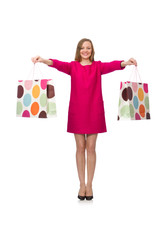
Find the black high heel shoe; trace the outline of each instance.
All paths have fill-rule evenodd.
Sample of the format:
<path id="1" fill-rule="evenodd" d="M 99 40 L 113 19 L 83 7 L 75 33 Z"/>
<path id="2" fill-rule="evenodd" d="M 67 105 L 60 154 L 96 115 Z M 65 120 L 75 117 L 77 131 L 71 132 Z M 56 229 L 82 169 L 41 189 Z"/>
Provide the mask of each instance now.
<path id="1" fill-rule="evenodd" d="M 88 196 L 84 196 L 86 197 L 86 200 L 92 200 L 93 198 L 93 192 L 92 190 L 92 195 Z"/>
<path id="2" fill-rule="evenodd" d="M 85 196 L 86 200 L 92 200 L 93 199 L 93 195 L 91 196 Z"/>
<path id="3" fill-rule="evenodd" d="M 78 195 L 78 197 L 80 200 L 84 200 L 86 196 L 82 196 Z"/>
<path id="4" fill-rule="evenodd" d="M 80 200 L 84 200 L 86 196 L 85 195 L 83 196 L 80 195 L 78 191 L 78 196 L 77 196 Z M 81 187 L 81 186 L 80 185 L 80 187 Z"/>

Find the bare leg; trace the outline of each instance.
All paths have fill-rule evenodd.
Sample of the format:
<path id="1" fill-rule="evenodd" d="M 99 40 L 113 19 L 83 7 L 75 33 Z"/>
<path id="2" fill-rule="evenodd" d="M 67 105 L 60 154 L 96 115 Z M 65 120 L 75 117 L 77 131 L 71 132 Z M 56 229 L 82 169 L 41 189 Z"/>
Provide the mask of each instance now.
<path id="1" fill-rule="evenodd" d="M 80 184 L 80 189 L 78 194 L 82 196 L 85 196 L 85 167 L 86 163 L 85 158 L 85 151 L 86 145 L 85 134 L 74 134 L 76 142 L 76 149 L 77 147 L 76 154 L 76 161 L 78 173 Z"/>
<path id="2" fill-rule="evenodd" d="M 92 187 L 92 183 L 94 175 L 96 163 L 96 154 L 95 150 L 96 144 L 97 134 L 87 134 L 86 146 L 87 152 L 87 181 L 86 192 L 86 196 L 92 196 L 93 194 Z"/>

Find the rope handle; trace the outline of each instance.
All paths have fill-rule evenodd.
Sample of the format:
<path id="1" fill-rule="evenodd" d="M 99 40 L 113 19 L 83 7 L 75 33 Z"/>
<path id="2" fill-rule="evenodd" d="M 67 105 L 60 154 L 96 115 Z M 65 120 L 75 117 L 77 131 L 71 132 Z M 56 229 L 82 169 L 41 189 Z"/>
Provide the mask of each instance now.
<path id="1" fill-rule="evenodd" d="M 32 75 L 31 80 L 36 80 L 34 79 L 35 73 L 35 68 L 37 69 L 38 69 L 38 70 L 44 80 L 44 77 L 39 67 L 38 63 L 36 63 L 33 63 L 33 67 L 32 67 L 30 72 L 29 73 L 27 77 L 27 81 L 28 80 L 32 72 Z M 35 66 L 35 64 L 36 64 L 37 68 Z M 39 77 L 39 79 L 40 79 L 40 78 Z"/>
<path id="2" fill-rule="evenodd" d="M 142 81 L 138 70 L 137 66 L 134 66 L 132 70 L 132 72 L 129 79 L 129 82 L 134 73 L 136 81 L 137 83 L 137 73 L 142 84 Z"/>

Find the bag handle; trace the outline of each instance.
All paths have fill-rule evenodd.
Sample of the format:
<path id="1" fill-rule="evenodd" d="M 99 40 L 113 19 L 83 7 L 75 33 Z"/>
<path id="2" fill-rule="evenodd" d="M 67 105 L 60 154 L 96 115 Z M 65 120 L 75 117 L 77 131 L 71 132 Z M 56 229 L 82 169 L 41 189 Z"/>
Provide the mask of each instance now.
<path id="1" fill-rule="evenodd" d="M 130 82 L 130 80 L 133 75 L 134 73 L 135 75 L 136 81 L 137 83 L 137 73 L 142 84 L 142 81 L 138 70 L 137 66 L 134 66 L 131 74 L 129 80 Z"/>
<path id="2" fill-rule="evenodd" d="M 39 73 L 41 74 L 43 79 L 44 79 L 44 77 L 39 67 L 38 63 L 37 63 L 33 63 L 33 67 L 32 67 L 30 72 L 27 77 L 28 80 L 32 72 L 32 74 L 31 80 L 34 80 L 35 72 L 35 64 L 36 64 L 37 68 L 36 69 L 38 69 Z"/>

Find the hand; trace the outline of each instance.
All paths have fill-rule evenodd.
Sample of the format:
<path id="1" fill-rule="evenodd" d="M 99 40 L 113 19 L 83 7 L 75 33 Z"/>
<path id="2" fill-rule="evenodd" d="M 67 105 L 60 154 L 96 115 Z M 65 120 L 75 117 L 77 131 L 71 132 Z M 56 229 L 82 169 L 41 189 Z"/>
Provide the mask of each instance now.
<path id="1" fill-rule="evenodd" d="M 41 56 L 35 56 L 37 57 L 32 57 L 31 59 L 33 63 L 42 62 L 43 62 L 43 58 L 39 57 Z"/>
<path id="2" fill-rule="evenodd" d="M 137 62 L 134 58 L 130 58 L 126 63 L 126 65 L 133 65 L 137 66 Z"/>

